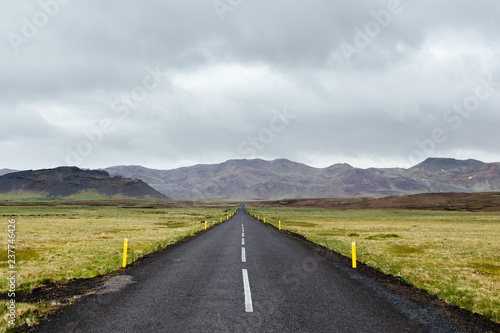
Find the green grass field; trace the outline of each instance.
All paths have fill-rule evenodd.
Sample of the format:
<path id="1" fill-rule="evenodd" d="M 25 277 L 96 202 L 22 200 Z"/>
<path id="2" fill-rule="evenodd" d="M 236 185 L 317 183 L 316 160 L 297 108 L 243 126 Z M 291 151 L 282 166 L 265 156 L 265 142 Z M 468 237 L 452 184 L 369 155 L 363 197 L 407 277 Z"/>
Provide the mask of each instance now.
<path id="1" fill-rule="evenodd" d="M 302 235 L 314 242 L 327 247 L 346 256 L 351 257 L 351 242 L 357 242 L 357 260 L 384 272 L 396 276 L 409 283 L 430 292 L 447 301 L 483 315 L 500 323 L 500 213 L 483 213 L 407 210 L 341 210 L 298 208 L 267 208 L 249 205 L 248 210 L 276 226 L 282 220 L 282 228 Z"/>
<path id="2" fill-rule="evenodd" d="M 357 241 L 358 260 L 382 271 L 399 277 L 446 300 L 500 322 L 500 213 L 480 213 L 406 210 L 339 210 L 296 208 L 266 208 L 249 206 L 250 210 L 275 225 L 281 220 L 283 228 L 304 235 L 309 239 L 350 257 L 351 241 Z M 128 263 L 202 230 L 206 219 L 211 226 L 235 210 L 236 206 L 229 204 L 182 204 L 169 208 L 164 204 L 118 201 L 114 203 L 96 204 L 87 202 L 67 204 L 56 201 L 44 203 L 10 203 L 0 207 L 0 221 L 6 235 L 0 239 L 1 291 L 5 293 L 8 289 L 6 277 L 8 269 L 7 244 L 9 219 L 16 219 L 16 250 L 17 290 L 29 290 L 48 282 L 64 281 L 74 278 L 90 277 L 115 271 L 121 267 L 124 237 L 129 240 Z M 37 318 L 53 308 L 48 303 L 38 304 L 17 304 L 17 323 L 36 322 Z M 3 319 L 0 332 L 6 331 L 7 302 L 0 302 L 0 312 Z"/>
<path id="3" fill-rule="evenodd" d="M 9 219 L 16 219 L 15 248 L 17 279 L 17 290 L 29 290 L 48 282 L 66 281 L 73 278 L 87 278 L 115 271 L 121 267 L 124 237 L 129 241 L 128 264 L 144 255 L 156 251 L 204 229 L 205 221 L 211 226 L 219 222 L 221 217 L 225 218 L 237 208 L 229 204 L 213 207 L 208 204 L 175 208 L 156 208 L 154 203 L 133 203 L 119 202 L 115 204 L 94 206 L 83 203 L 74 205 L 57 205 L 53 203 L 30 205 L 26 203 L 22 205 L 11 203 L 7 206 L 0 206 L 0 225 L 5 234 L 0 239 L 0 292 L 5 293 L 8 289 L 7 273 L 9 269 L 8 262 L 8 229 Z M 51 307 L 46 304 L 18 304 L 17 323 L 22 324 L 27 320 L 36 321 L 36 317 Z M 2 324 L 6 325 L 7 303 L 3 301 L 0 305 L 0 310 L 3 320 Z M 2 326 L 0 331 L 5 331 L 6 327 Z"/>
<path id="4" fill-rule="evenodd" d="M 116 201 L 121 200 L 130 200 L 134 198 L 121 195 L 108 196 L 103 194 L 101 194 L 94 190 L 85 190 L 87 191 L 82 191 L 63 198 L 46 196 L 48 194 L 43 192 L 23 191 L 13 191 L 6 193 L 0 193 L 0 201 L 9 202 L 20 202 L 18 203 L 29 202 L 37 203 L 46 202 L 50 202 L 54 203 L 61 202 L 79 201 L 102 200 L 112 200 Z M 163 199 L 153 199 L 149 198 L 148 201 L 165 202 L 169 200 Z"/>

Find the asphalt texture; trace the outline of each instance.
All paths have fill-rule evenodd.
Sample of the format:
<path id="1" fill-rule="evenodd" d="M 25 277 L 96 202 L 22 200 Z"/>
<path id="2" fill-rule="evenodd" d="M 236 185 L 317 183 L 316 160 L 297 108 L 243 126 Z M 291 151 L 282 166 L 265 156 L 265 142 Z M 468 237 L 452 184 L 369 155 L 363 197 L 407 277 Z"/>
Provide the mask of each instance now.
<path id="1" fill-rule="evenodd" d="M 332 264 L 297 241 L 253 218 L 241 208 L 233 218 L 190 239 L 161 252 L 107 281 L 103 289 L 76 302 L 55 315 L 37 328 L 36 332 L 249 332 L 460 332 L 453 324 L 433 311 L 414 303 L 359 274 L 355 270 L 340 264 Z"/>

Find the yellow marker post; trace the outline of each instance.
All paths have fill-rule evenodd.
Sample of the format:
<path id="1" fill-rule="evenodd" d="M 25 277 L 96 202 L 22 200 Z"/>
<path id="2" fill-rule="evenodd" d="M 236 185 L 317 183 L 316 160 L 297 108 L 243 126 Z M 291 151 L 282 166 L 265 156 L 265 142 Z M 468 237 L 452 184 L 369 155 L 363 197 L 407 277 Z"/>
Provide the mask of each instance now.
<path id="1" fill-rule="evenodd" d="M 205 230 L 207 230 L 207 221 L 205 221 Z"/>
<path id="2" fill-rule="evenodd" d="M 223 220 L 221 216 L 220 218 L 220 223 L 222 223 L 222 219 Z"/>
<path id="3" fill-rule="evenodd" d="M 265 222 L 265 217 L 263 220 L 264 224 Z"/>
<path id="4" fill-rule="evenodd" d="M 352 268 L 356 269 L 356 242 L 353 242 L 352 245 Z"/>
<path id="5" fill-rule="evenodd" d="M 128 244 L 128 240 L 126 239 L 124 239 L 123 257 L 123 260 L 122 267 L 125 268 L 127 264 L 127 254 Z"/>
<path id="6" fill-rule="evenodd" d="M 281 230 L 281 221 L 279 221 L 279 230 Z"/>

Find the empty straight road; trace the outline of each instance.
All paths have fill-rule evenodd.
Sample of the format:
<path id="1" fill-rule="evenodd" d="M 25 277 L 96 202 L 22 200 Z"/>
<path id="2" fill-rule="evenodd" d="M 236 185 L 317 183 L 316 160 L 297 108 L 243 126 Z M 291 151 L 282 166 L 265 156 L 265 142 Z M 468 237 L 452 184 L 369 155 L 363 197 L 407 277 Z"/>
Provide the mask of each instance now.
<path id="1" fill-rule="evenodd" d="M 303 245 L 280 232 L 255 220 L 241 208 L 232 219 L 152 257 L 109 280 L 105 288 L 97 293 L 83 298 L 40 326 L 36 332 L 267 332 L 459 332 L 451 323 L 437 314 L 414 303 L 340 264 L 336 265 L 316 255 Z"/>

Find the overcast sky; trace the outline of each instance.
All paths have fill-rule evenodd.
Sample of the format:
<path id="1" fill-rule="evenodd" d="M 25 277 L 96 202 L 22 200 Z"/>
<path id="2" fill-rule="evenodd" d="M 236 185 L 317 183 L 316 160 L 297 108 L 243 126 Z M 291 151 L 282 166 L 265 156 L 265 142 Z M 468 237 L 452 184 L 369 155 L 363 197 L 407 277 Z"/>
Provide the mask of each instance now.
<path id="1" fill-rule="evenodd" d="M 499 1 L 431 0 L 349 1 L 230 0 L 156 1 L 41 0 L 37 1 L 0 0 L 0 117 L 0 168 L 35 169 L 71 165 L 87 168 L 100 168 L 116 165 L 141 165 L 153 168 L 166 169 L 203 163 L 218 163 L 230 159 L 260 158 L 267 159 L 286 158 L 320 168 L 343 162 L 359 167 L 408 167 L 432 156 L 500 162 L 500 5 Z"/>

